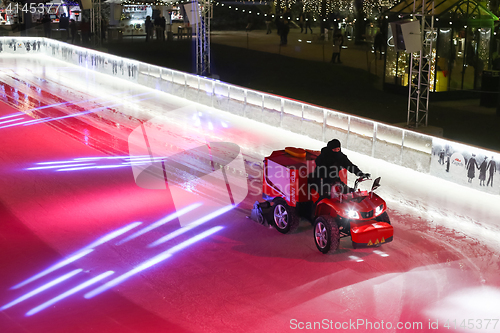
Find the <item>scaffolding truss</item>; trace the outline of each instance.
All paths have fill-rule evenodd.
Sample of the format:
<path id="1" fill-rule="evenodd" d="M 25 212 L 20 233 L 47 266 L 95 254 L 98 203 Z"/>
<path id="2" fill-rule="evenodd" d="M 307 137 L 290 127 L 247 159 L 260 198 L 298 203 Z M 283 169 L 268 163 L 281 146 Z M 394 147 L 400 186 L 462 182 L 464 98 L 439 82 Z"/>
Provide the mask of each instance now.
<path id="1" fill-rule="evenodd" d="M 196 15 L 196 42 L 197 46 L 196 51 L 196 56 L 197 60 L 196 65 L 196 70 L 198 75 L 207 76 L 211 76 L 210 61 L 210 21 L 212 13 L 212 6 L 209 0 L 199 0 L 194 3 L 198 11 L 198 15 Z"/>
<path id="2" fill-rule="evenodd" d="M 102 47 L 102 15 L 101 0 L 92 0 L 92 8 L 90 11 L 90 24 L 92 40 L 92 45 L 98 48 Z"/>
<path id="3" fill-rule="evenodd" d="M 433 61 L 433 43 L 436 39 L 437 35 L 434 29 L 434 5 L 433 0 L 430 0 L 432 6 L 426 6 L 425 0 L 422 0 L 421 12 L 415 12 L 416 5 L 414 1 L 414 17 L 421 22 L 421 48 L 419 52 L 411 53 L 410 58 L 409 89 L 407 126 L 416 128 L 428 125 L 429 98 L 431 87 L 431 68 Z"/>

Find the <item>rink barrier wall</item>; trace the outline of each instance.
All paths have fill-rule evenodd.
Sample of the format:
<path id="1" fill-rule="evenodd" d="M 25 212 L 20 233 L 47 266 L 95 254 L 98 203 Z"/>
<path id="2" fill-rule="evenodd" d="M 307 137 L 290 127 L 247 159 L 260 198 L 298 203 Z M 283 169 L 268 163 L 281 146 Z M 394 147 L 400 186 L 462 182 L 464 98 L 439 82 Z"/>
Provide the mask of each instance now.
<path id="1" fill-rule="evenodd" d="M 28 54 L 41 53 L 58 60 L 117 78 L 132 82 L 204 105 L 299 134 L 325 142 L 333 138 L 338 138 L 347 149 L 427 174 L 431 174 L 431 160 L 433 153 L 433 142 L 436 137 L 410 130 L 287 98 L 245 88 L 216 80 L 116 56 L 90 49 L 80 47 L 50 39 L 25 37 L 0 37 L 0 53 Z M 454 142 L 439 138 L 440 145 L 446 142 L 453 146 Z"/>

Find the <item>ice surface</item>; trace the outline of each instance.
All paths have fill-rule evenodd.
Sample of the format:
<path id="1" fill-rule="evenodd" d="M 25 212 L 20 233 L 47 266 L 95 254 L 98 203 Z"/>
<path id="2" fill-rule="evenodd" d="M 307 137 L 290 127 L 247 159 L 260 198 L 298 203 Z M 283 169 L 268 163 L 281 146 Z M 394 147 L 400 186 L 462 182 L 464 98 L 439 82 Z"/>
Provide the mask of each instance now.
<path id="1" fill-rule="evenodd" d="M 468 314 L 476 319 L 494 316 L 500 284 L 498 260 L 500 232 L 500 213 L 498 196 L 389 163 L 396 155 L 376 159 L 344 149 L 349 158 L 364 171 L 383 178 L 378 194 L 386 200 L 395 230 L 394 241 L 377 249 L 353 250 L 348 240 L 342 240 L 340 252 L 324 256 L 315 249 L 310 225 L 303 221 L 297 234 L 282 235 L 247 220 L 248 210 L 259 197 L 262 159 L 273 151 L 288 146 L 319 150 L 325 143 L 296 133 L 220 111 L 170 95 L 42 57 L 37 58 L 1 56 L 0 79 L 2 99 L 11 110 L 27 112 L 24 121 L 43 116 L 59 117 L 89 110 L 93 112 L 51 123 L 3 128 L 0 134 L 21 144 L 15 151 L 4 148 L 0 200 L 20 223 L 64 257 L 105 233 L 136 220 L 148 225 L 168 215 L 173 208 L 164 191 L 142 189 L 135 184 L 131 168 L 110 169 L 100 174 L 83 171 L 60 175 L 51 170 L 24 170 L 40 162 L 97 156 L 129 155 L 127 140 L 131 132 L 143 123 L 161 139 L 163 131 L 177 136 L 177 142 L 189 142 L 200 136 L 205 140 L 234 143 L 240 147 L 249 177 L 249 196 L 239 207 L 210 222 L 226 227 L 203 243 L 194 244 L 187 252 L 179 254 L 163 266 L 135 277 L 113 291 L 120 296 L 157 317 L 175 324 L 183 329 L 198 332 L 253 332 L 290 331 L 290 319 L 305 321 L 323 320 L 422 321 L 425 327 L 429 321 L 454 316 L 458 320 Z M 86 271 L 99 273 L 112 269 L 121 275 L 155 254 L 144 247 L 180 226 L 170 223 L 119 247 L 112 244 L 102 247 L 110 250 L 81 262 Z M 9 287 L 38 272 L 21 261 L 9 264 L 9 272 L 18 270 L 31 273 L 6 275 L 2 284 L 1 306 L 16 298 L 7 291 Z M 39 111 L 39 102 L 46 104 L 68 103 Z M 41 269 L 50 266 L 52 260 L 41 260 L 35 265 Z M 26 326 L 22 316 L 9 313 L 16 323 Z M 70 322 L 85 314 L 67 316 Z M 175 112 L 186 107 L 196 112 Z M 388 142 L 396 134 L 387 133 Z M 75 297 L 73 305 L 83 301 Z"/>

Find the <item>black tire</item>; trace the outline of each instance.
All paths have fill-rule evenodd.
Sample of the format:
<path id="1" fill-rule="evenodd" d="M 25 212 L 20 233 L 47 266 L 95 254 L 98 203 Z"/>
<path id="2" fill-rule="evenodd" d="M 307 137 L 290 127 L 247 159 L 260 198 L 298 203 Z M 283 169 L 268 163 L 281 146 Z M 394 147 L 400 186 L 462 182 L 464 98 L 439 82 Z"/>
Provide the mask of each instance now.
<path id="1" fill-rule="evenodd" d="M 385 212 L 375 218 L 376 221 L 381 222 L 385 222 L 389 224 L 391 224 L 390 219 L 387 212 Z"/>
<path id="2" fill-rule="evenodd" d="M 314 237 L 315 243 L 319 251 L 323 253 L 327 253 L 332 250 L 335 251 L 339 248 L 340 240 L 340 234 L 338 226 L 333 217 L 327 215 L 323 215 L 318 217 L 315 221 L 313 232 L 314 232 Z"/>
<path id="3" fill-rule="evenodd" d="M 294 208 L 289 206 L 286 201 L 282 198 L 275 198 L 273 201 L 273 205 L 272 210 L 273 214 L 271 219 L 274 226 L 278 231 L 284 234 L 297 229 L 299 224 L 299 217 L 295 213 Z"/>

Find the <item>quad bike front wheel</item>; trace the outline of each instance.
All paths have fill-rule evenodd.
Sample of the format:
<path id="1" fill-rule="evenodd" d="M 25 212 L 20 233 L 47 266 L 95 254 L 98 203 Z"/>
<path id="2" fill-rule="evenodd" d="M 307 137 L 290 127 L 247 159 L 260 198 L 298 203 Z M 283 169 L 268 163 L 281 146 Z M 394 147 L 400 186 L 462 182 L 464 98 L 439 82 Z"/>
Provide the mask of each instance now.
<path id="1" fill-rule="evenodd" d="M 319 251 L 323 253 L 327 253 L 331 250 L 335 251 L 339 248 L 340 240 L 340 234 L 338 226 L 334 218 L 327 215 L 323 215 L 318 217 L 315 221 L 314 228 L 314 237 L 316 245 Z"/>
<path id="2" fill-rule="evenodd" d="M 299 222 L 299 217 L 295 214 L 295 210 L 287 204 L 287 202 L 282 198 L 275 198 L 273 201 L 273 224 L 278 231 L 284 234 L 297 229 Z"/>

